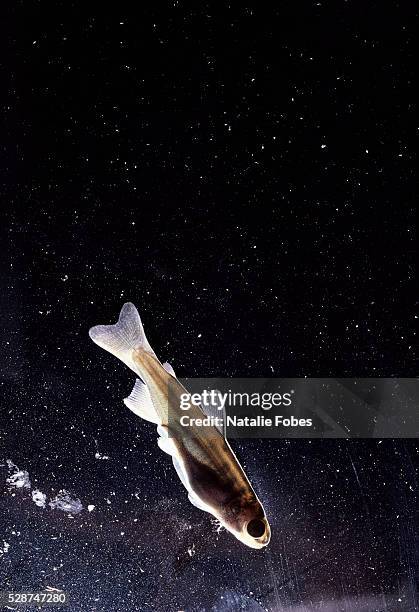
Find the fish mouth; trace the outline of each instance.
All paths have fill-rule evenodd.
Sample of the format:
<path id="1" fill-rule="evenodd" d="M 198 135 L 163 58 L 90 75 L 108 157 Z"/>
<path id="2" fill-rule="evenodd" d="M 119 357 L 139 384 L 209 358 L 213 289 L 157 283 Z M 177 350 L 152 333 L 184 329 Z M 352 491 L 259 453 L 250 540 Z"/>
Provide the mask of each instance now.
<path id="1" fill-rule="evenodd" d="M 270 542 L 271 535 L 270 527 L 265 517 L 262 519 L 253 519 L 247 523 L 246 528 L 247 533 L 251 538 L 249 545 L 254 548 L 263 548 Z"/>
<path id="2" fill-rule="evenodd" d="M 246 527 L 248 534 L 253 537 L 258 539 L 262 537 L 265 533 L 266 529 L 266 521 L 262 519 L 256 518 L 249 521 Z"/>

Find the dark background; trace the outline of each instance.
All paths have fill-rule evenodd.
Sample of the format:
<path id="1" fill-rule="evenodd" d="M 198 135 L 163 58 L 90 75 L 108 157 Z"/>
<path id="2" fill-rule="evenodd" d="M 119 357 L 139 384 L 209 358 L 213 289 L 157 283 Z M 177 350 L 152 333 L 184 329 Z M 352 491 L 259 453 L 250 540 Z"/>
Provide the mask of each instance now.
<path id="1" fill-rule="evenodd" d="M 5 589 L 59 587 L 71 593 L 71 611 L 255 609 L 251 595 L 269 611 L 417 610 L 415 516 L 415 441 L 239 441 L 234 446 L 267 510 L 273 529 L 273 541 L 263 553 L 246 549 L 225 532 L 218 534 L 209 517 L 191 506 L 166 457 L 156 448 L 154 428 L 128 412 L 121 403 L 133 384 L 131 372 L 88 340 L 89 326 L 115 321 L 122 303 L 131 299 L 139 308 L 153 349 L 182 376 L 415 376 L 414 229 L 413 138 L 418 129 L 413 118 L 413 2 L 282 2 L 277 5 L 175 2 L 143 7 L 121 2 L 108 7 L 79 2 L 6 2 L 1 9 L 1 248 L 2 379 L 0 537 L 11 546 L 0 558 L 0 577 Z M 81 500 L 85 510 L 71 518 L 58 510 L 35 507 L 28 492 L 7 487 L 5 458 L 29 472 L 32 482 L 51 498 L 62 488 Z M 110 459 L 94 459 L 97 451 Z"/>

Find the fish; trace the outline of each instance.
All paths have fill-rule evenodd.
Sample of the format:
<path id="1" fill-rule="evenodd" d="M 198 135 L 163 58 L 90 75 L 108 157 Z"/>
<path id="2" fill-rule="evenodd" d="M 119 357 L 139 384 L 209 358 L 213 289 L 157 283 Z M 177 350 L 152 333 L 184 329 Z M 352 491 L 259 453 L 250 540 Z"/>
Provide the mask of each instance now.
<path id="1" fill-rule="evenodd" d="M 261 549 L 268 545 L 271 537 L 271 529 L 263 507 L 228 442 L 223 428 L 210 425 L 205 427 L 198 426 L 186 427 L 181 424 L 181 418 L 185 413 L 180 407 L 182 398 L 187 391 L 177 378 L 173 368 L 167 363 L 161 363 L 147 340 L 139 313 L 134 304 L 128 302 L 122 307 L 117 324 L 93 326 L 89 331 L 90 338 L 99 346 L 114 355 L 132 370 L 137 376 L 132 392 L 124 401 L 125 405 L 139 417 L 157 425 L 159 448 L 172 457 L 173 465 L 188 494 L 189 501 L 199 509 L 210 514 L 229 532 L 245 545 L 254 549 Z M 191 421 L 213 414 L 220 407 L 191 404 L 190 412 Z"/>

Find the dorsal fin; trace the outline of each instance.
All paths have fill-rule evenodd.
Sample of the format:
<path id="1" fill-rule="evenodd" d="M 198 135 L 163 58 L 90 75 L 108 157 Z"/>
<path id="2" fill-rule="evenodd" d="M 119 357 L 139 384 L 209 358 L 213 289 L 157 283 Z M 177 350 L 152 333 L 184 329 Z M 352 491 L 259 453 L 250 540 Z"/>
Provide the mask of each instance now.
<path id="1" fill-rule="evenodd" d="M 174 370 L 172 366 L 167 362 L 166 362 L 162 364 L 164 369 L 175 378 L 176 378 L 176 375 Z"/>

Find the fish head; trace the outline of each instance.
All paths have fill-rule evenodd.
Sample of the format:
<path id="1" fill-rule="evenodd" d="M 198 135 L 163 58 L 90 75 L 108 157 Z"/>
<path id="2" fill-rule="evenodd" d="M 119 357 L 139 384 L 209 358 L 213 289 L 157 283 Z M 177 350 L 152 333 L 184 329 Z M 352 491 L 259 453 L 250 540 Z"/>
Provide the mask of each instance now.
<path id="1" fill-rule="evenodd" d="M 255 549 L 260 549 L 265 547 L 269 543 L 271 535 L 271 530 L 262 505 L 256 497 L 244 501 L 242 500 L 231 502 L 226 508 L 220 520 L 224 527 L 234 535 L 239 540 L 244 544 Z"/>

